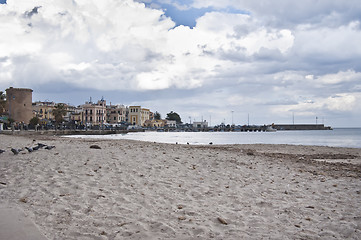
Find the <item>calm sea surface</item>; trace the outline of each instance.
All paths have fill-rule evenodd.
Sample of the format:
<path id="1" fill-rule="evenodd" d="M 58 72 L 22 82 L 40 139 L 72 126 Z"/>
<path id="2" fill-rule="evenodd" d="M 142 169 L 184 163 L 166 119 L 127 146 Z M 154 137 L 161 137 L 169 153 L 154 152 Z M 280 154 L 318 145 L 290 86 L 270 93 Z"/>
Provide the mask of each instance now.
<path id="1" fill-rule="evenodd" d="M 258 143 L 269 144 L 282 144 L 305 145 L 331 146 L 336 147 L 342 147 L 361 148 L 361 128 L 337 128 L 333 130 L 293 131 L 261 132 L 144 132 L 123 134 L 92 136 L 73 136 L 71 137 L 112 139 L 126 139 L 166 143 L 171 143 L 186 144 L 187 142 L 191 144 L 208 144 L 211 142 L 214 144 L 254 144 Z"/>

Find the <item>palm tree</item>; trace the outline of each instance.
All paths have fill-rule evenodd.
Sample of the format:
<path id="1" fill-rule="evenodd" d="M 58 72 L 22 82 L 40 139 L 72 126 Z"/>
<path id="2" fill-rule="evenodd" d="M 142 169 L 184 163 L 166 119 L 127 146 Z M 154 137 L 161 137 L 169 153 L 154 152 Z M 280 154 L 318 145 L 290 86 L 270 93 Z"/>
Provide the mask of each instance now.
<path id="1" fill-rule="evenodd" d="M 66 115 L 67 111 L 65 104 L 61 103 L 60 103 L 55 106 L 55 107 L 52 111 L 52 113 L 55 119 L 56 128 L 57 130 L 58 125 L 63 122 L 64 118 L 62 118 Z"/>

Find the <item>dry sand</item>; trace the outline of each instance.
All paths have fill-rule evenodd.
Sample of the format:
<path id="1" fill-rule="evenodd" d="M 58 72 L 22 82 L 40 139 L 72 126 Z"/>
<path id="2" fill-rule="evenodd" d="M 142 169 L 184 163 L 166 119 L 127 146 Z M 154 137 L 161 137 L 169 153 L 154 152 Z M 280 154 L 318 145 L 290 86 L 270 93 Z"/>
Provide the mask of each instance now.
<path id="1" fill-rule="evenodd" d="M 6 149 L 5 153 L 0 154 L 0 206 L 9 206 L 20 209 L 33 221 L 48 239 L 271 239 L 361 239 L 361 149 L 335 148 L 307 146 L 267 145 L 194 146 L 151 143 L 125 140 L 87 140 L 37 136 L 24 137 L 0 135 L 0 149 Z M 57 147 L 51 150 L 42 149 L 32 153 L 24 151 L 16 156 L 10 151 L 11 147 L 20 148 L 34 145 L 39 142 Z M 90 145 L 97 145 L 102 149 L 92 149 Z"/>

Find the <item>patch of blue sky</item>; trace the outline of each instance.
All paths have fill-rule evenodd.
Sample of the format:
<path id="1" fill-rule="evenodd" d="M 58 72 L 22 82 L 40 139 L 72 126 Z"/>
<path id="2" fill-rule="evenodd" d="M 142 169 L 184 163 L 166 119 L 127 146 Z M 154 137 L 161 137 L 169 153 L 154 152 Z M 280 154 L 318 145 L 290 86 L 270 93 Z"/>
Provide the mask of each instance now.
<path id="1" fill-rule="evenodd" d="M 214 10 L 211 8 L 202 8 L 200 9 L 192 8 L 181 10 L 176 7 L 172 5 L 162 5 L 163 10 L 165 11 L 165 15 L 171 18 L 176 24 L 176 26 L 182 25 L 191 27 L 192 29 L 196 24 L 196 20 L 208 12 L 210 12 Z"/>
<path id="2" fill-rule="evenodd" d="M 0 4 L 6 4 L 6 0 L 0 0 Z"/>
<path id="3" fill-rule="evenodd" d="M 193 1 L 194 0 L 182 0 L 180 1 L 176 1 L 172 3 L 164 3 L 161 1 L 152 1 L 149 3 L 144 2 L 147 7 L 155 7 L 151 4 L 156 4 L 155 6 L 159 7 L 164 11 L 166 16 L 171 18 L 176 24 L 176 26 L 183 25 L 192 28 L 196 25 L 196 20 L 204 15 L 208 12 L 216 11 L 229 13 L 236 14 L 245 14 L 250 15 L 250 12 L 240 10 L 228 7 L 221 9 L 214 9 L 213 7 L 201 8 L 194 8 L 190 7 Z"/>

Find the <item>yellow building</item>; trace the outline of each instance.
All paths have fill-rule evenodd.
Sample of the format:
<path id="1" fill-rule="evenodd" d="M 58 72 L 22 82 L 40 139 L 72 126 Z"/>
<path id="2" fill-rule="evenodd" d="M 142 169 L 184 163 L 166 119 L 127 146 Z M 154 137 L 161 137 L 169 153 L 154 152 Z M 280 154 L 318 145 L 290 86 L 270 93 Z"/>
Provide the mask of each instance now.
<path id="1" fill-rule="evenodd" d="M 45 119 L 48 120 L 54 120 L 54 116 L 53 116 L 52 112 L 55 107 L 56 104 L 53 102 L 43 102 L 37 101 L 39 102 L 34 102 L 32 105 L 33 116 L 36 117 L 37 117 L 41 120 Z"/>
<path id="2" fill-rule="evenodd" d="M 145 108 L 141 108 L 141 106 L 129 106 L 129 115 L 128 119 L 130 124 L 140 126 L 145 126 L 145 122 L 150 119 L 150 110 Z"/>

